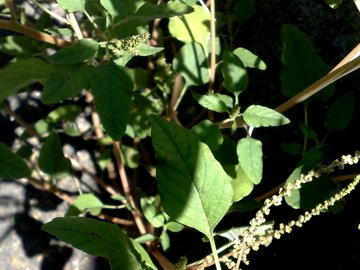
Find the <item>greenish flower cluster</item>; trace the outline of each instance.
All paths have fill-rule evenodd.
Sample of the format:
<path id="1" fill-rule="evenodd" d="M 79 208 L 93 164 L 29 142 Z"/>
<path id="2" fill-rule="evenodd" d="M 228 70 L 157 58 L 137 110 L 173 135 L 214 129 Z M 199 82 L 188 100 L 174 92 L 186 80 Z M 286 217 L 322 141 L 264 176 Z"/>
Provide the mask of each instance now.
<path id="1" fill-rule="evenodd" d="M 250 222 L 250 226 L 244 233 L 242 238 L 235 242 L 232 252 L 232 256 L 237 260 L 237 264 L 228 257 L 220 259 L 227 265 L 229 269 L 239 269 L 240 261 L 246 264 L 250 264 L 247 257 L 251 250 L 257 251 L 262 245 L 268 245 L 274 238 L 279 239 L 286 233 L 291 233 L 294 227 L 301 227 L 313 217 L 319 215 L 325 211 L 336 202 L 340 200 L 353 191 L 360 181 L 360 175 L 356 176 L 353 181 L 336 194 L 318 205 L 312 209 L 299 216 L 296 220 L 292 220 L 287 223 L 288 224 L 280 223 L 277 229 L 271 229 L 267 231 L 265 235 L 259 236 L 256 234 L 257 228 L 266 222 L 266 218 L 270 213 L 270 208 L 273 206 L 277 206 L 281 205 L 285 197 L 291 195 L 292 190 L 300 189 L 303 184 L 313 181 L 314 178 L 318 178 L 324 173 L 331 173 L 337 168 L 341 170 L 346 165 L 353 165 L 358 163 L 360 158 L 360 151 L 356 151 L 355 156 L 347 155 L 341 156 L 341 160 L 334 160 L 329 166 L 322 166 L 318 169 L 316 171 L 312 170 L 305 175 L 301 175 L 300 178 L 292 182 L 287 183 L 279 190 L 278 194 L 266 199 L 262 208 L 257 212 L 255 216 Z"/>
<path id="2" fill-rule="evenodd" d="M 108 42 L 109 47 L 111 51 L 114 55 L 118 57 L 122 55 L 125 52 L 127 52 L 134 55 L 138 55 L 137 47 L 141 44 L 142 44 L 148 41 L 151 35 L 147 32 L 144 33 L 139 35 L 134 35 L 130 37 L 123 39 L 113 39 Z"/>

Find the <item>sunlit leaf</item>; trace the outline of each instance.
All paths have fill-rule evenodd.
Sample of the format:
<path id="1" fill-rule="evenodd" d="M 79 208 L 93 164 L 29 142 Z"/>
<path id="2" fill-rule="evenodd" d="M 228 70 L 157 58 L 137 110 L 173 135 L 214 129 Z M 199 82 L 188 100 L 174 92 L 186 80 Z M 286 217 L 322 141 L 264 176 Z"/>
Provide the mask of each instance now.
<path id="1" fill-rule="evenodd" d="M 188 43 L 183 46 L 175 56 L 173 63 L 173 69 L 181 74 L 184 78 L 187 86 L 196 85 L 201 85 L 207 83 L 209 80 L 209 72 L 207 66 L 206 60 L 206 56 L 203 47 L 198 43 Z"/>
<path id="2" fill-rule="evenodd" d="M 181 41 L 185 43 L 196 42 L 202 45 L 204 49 L 206 49 L 210 35 L 210 16 L 204 9 L 204 8 L 198 5 L 194 5 L 194 12 L 187 14 L 182 16 L 172 17 L 169 22 L 169 30 L 172 36 Z"/>
<path id="3" fill-rule="evenodd" d="M 256 68 L 261 70 L 265 70 L 266 69 L 266 65 L 264 61 L 260 59 L 257 55 L 254 54 L 250 51 L 244 48 L 241 48 L 241 47 L 234 50 L 233 53 L 241 60 L 245 67 Z"/>
<path id="4" fill-rule="evenodd" d="M 224 95 L 217 93 L 210 93 L 203 95 L 193 94 L 193 97 L 197 100 L 200 105 L 209 110 L 211 110 L 220 113 L 229 111 L 233 106 L 233 100 L 230 96 Z"/>
<path id="5" fill-rule="evenodd" d="M 259 184 L 262 178 L 263 162 L 262 143 L 258 140 L 251 138 L 242 138 L 238 143 L 237 148 L 237 152 L 239 160 L 240 165 L 249 180 L 255 184 Z"/>
<path id="6" fill-rule="evenodd" d="M 127 237 L 117 225 L 110 223 L 89 218 L 69 217 L 65 217 L 63 218 L 56 218 L 42 227 L 43 230 L 54 235 L 61 240 L 91 255 L 107 257 L 109 260 L 112 270 L 153 270 L 157 269 L 153 264 L 150 258 L 144 249 L 139 244 Z"/>
<path id="7" fill-rule="evenodd" d="M 232 179 L 231 183 L 233 190 L 233 201 L 239 201 L 243 199 L 245 197 L 250 194 L 254 187 L 254 183 L 250 180 L 240 165 L 239 164 L 237 171 L 237 175 L 235 179 Z"/>
<path id="8" fill-rule="evenodd" d="M 88 211 L 93 215 L 95 216 L 100 214 L 103 206 L 103 203 L 94 195 L 90 193 L 91 194 L 83 194 L 78 196 L 73 203 L 69 208 L 66 213 L 65 216 L 76 216 L 87 211 Z"/>
<path id="9" fill-rule="evenodd" d="M 84 11 L 85 1 L 86 0 L 56 0 L 62 8 L 70 12 Z"/>
<path id="10" fill-rule="evenodd" d="M 4 144 L 0 142 L 0 178 L 16 179 L 28 176 L 31 174 L 30 170 L 26 164 L 22 159 L 21 157 L 16 154 L 15 154 Z"/>
<path id="11" fill-rule="evenodd" d="M 256 127 L 277 126 L 284 125 L 290 123 L 290 120 L 281 114 L 274 110 L 260 105 L 251 105 L 246 109 L 242 115 L 246 123 L 252 126 Z"/>
<path id="12" fill-rule="evenodd" d="M 64 105 L 57 108 L 49 113 L 46 119 L 47 121 L 55 124 L 61 121 L 71 121 L 75 119 L 78 116 L 82 109 L 80 106 L 74 105 Z"/>
<path id="13" fill-rule="evenodd" d="M 158 162 L 157 167 L 157 173 L 158 187 L 162 205 L 167 214 L 174 219 L 179 222 L 196 229 L 211 238 L 212 231 L 223 217 L 231 204 L 232 198 L 232 190 L 229 177 L 218 162 L 213 156 L 208 146 L 198 141 L 192 132 L 158 117 L 151 117 L 152 123 L 152 134 L 153 144 Z"/>

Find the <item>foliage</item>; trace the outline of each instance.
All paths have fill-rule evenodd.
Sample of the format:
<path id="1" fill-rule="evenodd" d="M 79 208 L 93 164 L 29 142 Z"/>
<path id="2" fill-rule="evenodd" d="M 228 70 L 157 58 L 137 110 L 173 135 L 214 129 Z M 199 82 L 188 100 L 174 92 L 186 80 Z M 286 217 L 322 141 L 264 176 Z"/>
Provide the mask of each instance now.
<path id="1" fill-rule="evenodd" d="M 266 62 L 247 48 L 237 46 L 236 39 L 237 31 L 216 37 L 216 32 L 223 32 L 247 21 L 255 11 L 255 0 L 220 2 L 215 14 L 202 1 L 90 0 L 56 0 L 66 15 L 66 20 L 35 1 L 43 12 L 44 23 L 31 28 L 16 21 L 16 10 L 12 4 L 6 10 L 12 17 L 11 21 L 0 23 L 0 27 L 19 32 L 38 41 L 24 42 L 22 36 L 12 35 L 2 39 L 0 51 L 14 57 L 0 72 L 0 99 L 5 113 L 15 115 L 7 101 L 22 93 L 40 90 L 42 95 L 37 104 L 48 108 L 42 118 L 33 123 L 17 120 L 23 132 L 17 139 L 20 147 L 30 147 L 28 155 L 21 149 L 15 154 L 15 147 L 0 143 L 0 177 L 12 179 L 26 178 L 29 183 L 46 188 L 64 200 L 57 184 L 67 177 L 75 179 L 76 161 L 64 152 L 63 146 L 70 137 L 76 137 L 83 142 L 95 139 L 97 148 L 91 150 L 100 171 L 92 179 L 106 190 L 105 194 L 84 193 L 77 184 L 78 194 L 67 201 L 71 203 L 66 213 L 43 226 L 43 230 L 69 244 L 90 254 L 108 258 L 112 269 L 175 269 L 175 265 L 163 255 L 159 256 L 159 248 L 166 252 L 172 244 L 169 232 L 179 233 L 183 230 L 194 229 L 203 234 L 210 243 L 212 261 L 201 260 L 193 264 L 191 269 L 199 269 L 215 264 L 217 269 L 221 269 L 220 262 L 232 269 L 238 269 L 240 261 L 248 264 L 248 253 L 291 231 L 294 226 L 301 226 L 311 218 L 333 205 L 351 192 L 359 181 L 359 177 L 342 189 L 328 177 L 312 180 L 324 173 L 332 173 L 334 169 L 358 163 L 359 155 L 345 156 L 326 167 L 316 167 L 318 163 L 329 159 L 324 151 L 328 135 L 345 130 L 353 121 L 356 95 L 352 90 L 337 96 L 333 82 L 360 66 L 357 59 L 327 76 L 330 69 L 305 33 L 293 24 L 283 24 L 281 31 L 281 91 L 277 94 L 290 100 L 285 104 L 293 106 L 303 100 L 304 118 L 288 119 L 282 106 L 272 109 L 270 103 L 261 105 L 249 89 L 255 83 L 251 80 L 254 70 L 260 74 L 268 69 Z M 240 224 L 224 232 L 217 232 L 217 227 L 234 208 L 250 213 L 259 202 L 249 205 L 246 199 L 260 200 L 251 195 L 254 189 L 262 186 L 265 177 L 264 167 L 275 154 L 264 152 L 270 144 L 283 155 L 290 154 L 298 159 L 282 189 L 265 202 L 247 228 Z M 274 222 L 266 223 L 271 208 L 284 202 L 292 208 L 308 210 L 305 215 L 274 228 Z M 320 102 L 330 108 L 322 114 L 322 126 L 313 125 L 308 116 L 316 115 L 316 108 Z M 298 136 L 285 136 L 280 145 L 272 144 L 273 130 L 284 131 L 288 127 Z M 81 130 L 76 124 L 90 109 L 91 127 Z M 217 250 L 216 236 L 226 237 L 230 242 Z M 217 30 L 212 27 L 215 20 L 213 15 L 226 17 L 224 24 L 219 19 Z M 187 261 L 186 257 L 177 264 L 178 269 L 185 269 Z M 334 9 L 343 1 L 325 1 Z M 130 186 L 130 182 L 136 183 L 140 177 L 146 186 Z M 114 183 L 101 176 L 115 174 Z M 59 20 L 60 26 L 51 22 L 49 17 Z M 121 189 L 112 185 L 120 179 Z M 123 224 L 135 223 L 135 230 Z M 71 32 L 70 42 L 67 36 L 58 34 Z M 131 214 L 134 220 L 122 218 Z M 51 30 L 56 36 L 45 34 Z M 115 164 L 118 172 L 111 171 Z M 265 136 L 261 135 L 264 130 L 269 133 Z M 277 169 L 287 169 L 284 164 Z M 35 145 L 29 139 L 37 139 Z M 155 177 L 156 185 L 150 182 Z M 80 169 L 86 171 L 86 164 Z"/>

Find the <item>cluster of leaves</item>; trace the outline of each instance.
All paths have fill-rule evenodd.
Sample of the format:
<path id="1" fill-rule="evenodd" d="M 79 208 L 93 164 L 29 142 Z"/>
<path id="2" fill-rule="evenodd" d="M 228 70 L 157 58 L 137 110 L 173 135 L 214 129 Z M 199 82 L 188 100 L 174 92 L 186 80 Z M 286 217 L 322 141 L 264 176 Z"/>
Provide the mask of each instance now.
<path id="1" fill-rule="evenodd" d="M 101 121 L 104 137 L 98 137 L 100 157 L 98 161 L 102 169 L 112 160 L 107 158 L 112 144 L 131 140 L 135 142 L 151 140 L 156 158 L 157 195 L 139 192 L 141 212 L 152 228 L 160 228 L 160 234 L 145 234 L 135 240 L 127 236 L 127 232 L 116 225 L 83 216 L 89 214 L 98 217 L 107 206 L 94 194 L 80 194 L 74 201 L 65 216 L 56 218 L 42 228 L 64 241 L 90 254 L 107 257 L 113 269 L 158 269 L 140 243 L 160 241 L 163 251 L 170 247 L 167 231 L 178 232 L 186 226 L 196 229 L 209 239 L 215 256 L 214 230 L 234 203 L 240 204 L 263 179 L 263 153 L 262 142 L 253 136 L 254 129 L 288 124 L 290 120 L 275 110 L 259 105 L 242 103 L 241 98 L 249 85 L 249 69 L 267 70 L 266 63 L 249 50 L 241 47 L 234 48 L 233 41 L 217 38 L 215 51 L 211 49 L 210 28 L 210 17 L 207 9 L 195 0 L 176 0 L 158 4 L 143 0 L 56 0 L 60 7 L 68 14 L 77 13 L 82 16 L 78 25 L 89 37 L 78 36 L 71 46 L 58 49 L 54 46 L 33 40 L 29 41 L 29 37 L 16 35 L 1 38 L 0 50 L 15 57 L 0 73 L 0 102 L 5 104 L 8 97 L 20 92 L 29 91 L 31 86 L 41 90 L 41 104 L 57 107 L 33 125 L 35 131 L 32 135 L 27 129 L 20 137 L 24 146 L 15 153 L 5 144 L 0 143 L 0 178 L 39 178 L 54 184 L 73 173 L 71 161 L 64 156 L 60 134 L 86 139 L 93 136 L 97 127 L 79 130 L 75 121 L 85 110 L 76 102 L 85 95 L 93 96 L 94 104 Z M 282 95 L 291 98 L 330 70 L 304 33 L 295 26 L 288 24 L 281 29 L 283 68 L 281 74 Z M 293 181 L 324 157 L 322 149 L 325 140 L 305 120 L 298 124 L 306 143 L 290 142 L 282 144 L 283 151 L 299 157 L 300 162 L 287 181 Z M 285 200 L 293 208 L 309 208 L 336 192 L 337 188 L 329 179 L 323 179 L 303 191 L 295 192 Z M 348 92 L 336 100 L 327 113 L 324 123 L 328 133 L 345 129 L 350 122 L 354 109 L 354 93 Z M 137 170 L 141 162 L 151 172 L 154 168 L 155 156 L 146 162 L 140 159 L 138 148 L 125 144 L 121 148 L 122 160 L 128 170 Z M 234 4 L 234 14 L 218 13 L 219 18 L 228 16 L 228 24 L 242 24 L 254 11 L 255 0 L 243 0 Z M 69 26 L 57 27 L 49 22 L 49 15 L 44 12 L 36 25 L 37 30 L 63 36 L 75 30 L 78 22 L 69 21 Z M 304 111 L 315 102 L 327 100 L 334 94 L 334 86 L 330 86 L 304 103 Z M 112 198 L 122 203 L 124 211 L 135 212 L 137 207 L 128 196 L 118 194 Z M 177 124 L 179 113 L 191 114 L 191 118 L 198 119 L 193 127 L 191 123 Z M 207 85 L 212 83 L 209 70 L 217 68 L 215 88 L 208 92 Z M 148 45 L 149 31 L 158 32 L 157 46 Z M 144 69 L 143 60 L 147 56 L 154 67 L 151 74 Z M 179 107 L 180 102 L 196 103 L 192 111 Z M 29 137 L 37 137 L 41 144 L 34 146 L 28 142 Z M 158 28 L 153 21 L 166 18 L 166 25 Z M 216 54 L 217 67 L 210 65 L 211 54 Z M 238 127 L 245 129 L 245 137 L 238 139 Z M 167 33 L 171 34 L 171 44 L 161 36 Z M 209 112 L 209 119 L 201 117 L 204 110 Z M 231 132 L 225 132 L 220 128 L 230 126 Z M 307 146 L 307 140 L 314 141 L 313 147 Z M 178 46 L 174 52 L 169 45 Z M 219 31 L 223 28 L 219 20 Z M 175 77 L 181 76 L 180 83 Z M 190 130 L 182 126 L 192 126 Z M 315 191 L 318 196 L 311 196 Z"/>

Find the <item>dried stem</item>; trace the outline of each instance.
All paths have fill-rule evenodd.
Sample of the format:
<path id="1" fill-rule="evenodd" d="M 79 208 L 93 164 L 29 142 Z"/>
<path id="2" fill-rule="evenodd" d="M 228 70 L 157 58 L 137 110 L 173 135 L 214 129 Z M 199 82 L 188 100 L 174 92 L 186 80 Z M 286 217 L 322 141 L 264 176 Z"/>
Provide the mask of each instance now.
<path id="1" fill-rule="evenodd" d="M 130 204 L 132 208 L 131 214 L 132 212 L 132 214 L 139 231 L 142 234 L 146 234 L 146 230 L 144 222 L 142 219 L 142 215 L 136 204 L 135 200 L 131 192 L 131 190 L 129 180 L 125 171 L 121 157 L 120 151 L 120 147 L 119 142 L 117 142 L 113 141 L 113 146 L 115 158 L 116 158 L 117 166 L 121 182 L 124 192 L 125 196 L 127 200 Z"/>
<path id="2" fill-rule="evenodd" d="M 54 37 L 48 34 L 41 32 L 29 27 L 16 22 L 13 22 L 4 20 L 0 20 L 0 29 L 5 29 L 19 33 L 20 33 L 33 38 L 37 40 L 41 41 L 60 47 L 66 47 L 72 45 L 72 42 L 56 37 Z"/>

